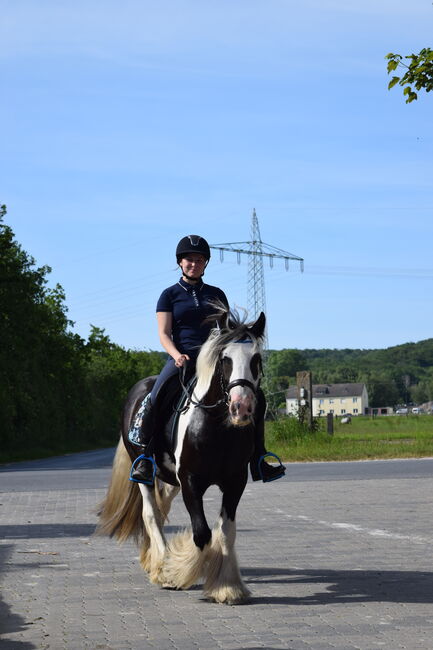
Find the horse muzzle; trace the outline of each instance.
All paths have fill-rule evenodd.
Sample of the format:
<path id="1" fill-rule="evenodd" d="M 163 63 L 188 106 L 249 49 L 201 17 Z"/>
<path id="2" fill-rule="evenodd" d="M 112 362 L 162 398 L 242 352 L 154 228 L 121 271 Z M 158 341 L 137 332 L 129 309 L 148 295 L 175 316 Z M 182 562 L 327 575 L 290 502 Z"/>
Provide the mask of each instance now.
<path id="1" fill-rule="evenodd" d="M 228 402 L 229 414 L 232 425 L 237 426 L 247 426 L 252 423 L 256 404 L 255 389 L 254 385 L 246 380 L 238 380 L 237 382 L 233 382 L 229 385 L 228 396 Z"/>

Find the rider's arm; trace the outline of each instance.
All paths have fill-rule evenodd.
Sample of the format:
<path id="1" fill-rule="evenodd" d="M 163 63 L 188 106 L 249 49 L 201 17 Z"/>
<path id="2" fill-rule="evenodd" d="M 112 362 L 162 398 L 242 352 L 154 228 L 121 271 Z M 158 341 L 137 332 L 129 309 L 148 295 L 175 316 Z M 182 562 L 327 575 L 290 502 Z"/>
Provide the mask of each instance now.
<path id="1" fill-rule="evenodd" d="M 162 345 L 166 351 L 174 360 L 177 366 L 182 366 L 185 360 L 189 360 L 188 355 L 181 354 L 177 349 L 172 339 L 172 327 L 173 317 L 171 312 L 157 312 L 158 333 Z"/>

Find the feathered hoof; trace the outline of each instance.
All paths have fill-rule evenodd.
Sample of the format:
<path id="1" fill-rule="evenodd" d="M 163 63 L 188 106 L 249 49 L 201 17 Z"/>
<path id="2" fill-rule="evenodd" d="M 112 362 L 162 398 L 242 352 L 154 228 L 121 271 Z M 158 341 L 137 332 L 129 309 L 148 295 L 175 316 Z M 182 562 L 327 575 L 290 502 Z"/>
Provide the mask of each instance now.
<path id="1" fill-rule="evenodd" d="M 179 586 L 173 582 L 167 580 L 163 574 L 161 577 L 161 581 L 160 585 L 163 589 L 172 590 L 178 590 L 185 589 L 185 587 L 181 587 Z"/>
<path id="2" fill-rule="evenodd" d="M 197 583 L 203 573 L 203 565 L 205 557 L 204 553 L 194 544 L 190 530 L 175 536 L 171 539 L 168 545 L 161 572 L 162 579 L 161 584 L 167 588 L 178 589 L 187 589 Z"/>
<path id="3" fill-rule="evenodd" d="M 250 601 L 251 597 L 251 593 L 245 585 L 225 585 L 212 590 L 205 590 L 204 595 L 206 598 L 214 602 L 223 604 L 234 605 L 244 604 Z"/>
<path id="4" fill-rule="evenodd" d="M 162 573 L 164 558 L 163 556 L 158 558 L 152 555 L 151 549 L 141 550 L 140 557 L 140 564 L 142 568 L 148 575 L 150 582 L 160 586 L 164 586 L 164 579 Z"/>
<path id="5" fill-rule="evenodd" d="M 151 583 L 157 585 L 161 587 L 165 587 L 165 581 L 164 577 L 162 573 L 162 566 L 150 572 L 149 573 L 149 579 Z"/>

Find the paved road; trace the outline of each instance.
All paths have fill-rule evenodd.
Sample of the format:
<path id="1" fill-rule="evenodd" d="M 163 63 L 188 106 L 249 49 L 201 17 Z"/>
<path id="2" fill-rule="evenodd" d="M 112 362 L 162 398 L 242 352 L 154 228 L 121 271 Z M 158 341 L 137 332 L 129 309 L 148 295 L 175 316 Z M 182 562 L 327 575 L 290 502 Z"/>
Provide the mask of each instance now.
<path id="1" fill-rule="evenodd" d="M 139 568 L 133 543 L 118 547 L 112 540 L 92 537 L 96 520 L 93 508 L 103 496 L 108 483 L 113 450 L 107 450 L 0 467 L 0 562 L 2 597 L 0 604 L 1 648 L 23 650 L 41 648 L 76 650 L 84 648 L 105 650 L 154 648 L 163 649 L 306 649 L 433 649 L 432 493 L 433 483 L 433 459 L 350 463 L 290 464 L 287 478 L 270 484 L 248 484 L 239 509 L 237 549 L 244 577 L 254 596 L 249 605 L 230 607 L 205 602 L 198 587 L 185 592 L 166 591 L 149 584 Z M 180 500 L 176 502 L 170 522 L 171 531 L 188 523 Z M 220 503 L 217 490 L 211 489 L 206 496 L 210 521 L 215 517 Z"/>

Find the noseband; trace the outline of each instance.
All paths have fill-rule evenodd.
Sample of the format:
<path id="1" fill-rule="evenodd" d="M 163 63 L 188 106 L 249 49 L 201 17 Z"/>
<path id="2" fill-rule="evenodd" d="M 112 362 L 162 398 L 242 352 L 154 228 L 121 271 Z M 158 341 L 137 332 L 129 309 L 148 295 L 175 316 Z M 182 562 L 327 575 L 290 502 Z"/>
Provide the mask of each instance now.
<path id="1" fill-rule="evenodd" d="M 246 379 L 238 379 L 232 381 L 228 384 L 225 387 L 225 392 L 227 396 L 227 400 L 228 399 L 228 395 L 231 389 L 237 386 L 241 386 L 246 387 L 251 389 L 254 395 L 256 395 L 257 391 L 257 387 L 250 381 Z"/>

